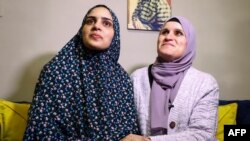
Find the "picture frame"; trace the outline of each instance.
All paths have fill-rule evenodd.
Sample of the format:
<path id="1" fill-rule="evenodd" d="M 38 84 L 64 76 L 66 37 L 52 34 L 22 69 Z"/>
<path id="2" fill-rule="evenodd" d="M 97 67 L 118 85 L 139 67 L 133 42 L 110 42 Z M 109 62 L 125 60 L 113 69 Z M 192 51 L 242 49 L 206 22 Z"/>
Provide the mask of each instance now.
<path id="1" fill-rule="evenodd" d="M 3 2 L 4 1 L 0 0 L 0 17 L 4 16 L 3 15 Z"/>
<path id="2" fill-rule="evenodd" d="M 128 21 L 127 25 L 128 29 L 137 30 L 138 30 L 159 31 L 161 27 L 168 18 L 171 17 L 172 12 L 171 1 L 172 0 L 128 0 L 128 12 L 127 21 Z"/>

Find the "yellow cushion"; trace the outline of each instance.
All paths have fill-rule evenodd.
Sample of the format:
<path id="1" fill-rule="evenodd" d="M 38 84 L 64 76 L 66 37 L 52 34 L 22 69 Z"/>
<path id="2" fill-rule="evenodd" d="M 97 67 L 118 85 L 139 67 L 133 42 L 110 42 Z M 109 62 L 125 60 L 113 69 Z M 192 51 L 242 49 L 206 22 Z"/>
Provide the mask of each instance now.
<path id="1" fill-rule="evenodd" d="M 0 99 L 0 141 L 21 141 L 23 137 L 25 130 L 27 122 L 27 118 L 28 110 L 30 106 L 30 104 L 26 103 L 16 103 L 12 102 L 2 99 Z"/>
<path id="2" fill-rule="evenodd" d="M 237 108 L 238 107 L 237 103 L 229 103 L 231 104 L 222 105 L 218 107 L 218 126 L 216 136 L 219 141 L 224 141 L 224 125 L 234 125 L 236 124 L 236 120 Z"/>

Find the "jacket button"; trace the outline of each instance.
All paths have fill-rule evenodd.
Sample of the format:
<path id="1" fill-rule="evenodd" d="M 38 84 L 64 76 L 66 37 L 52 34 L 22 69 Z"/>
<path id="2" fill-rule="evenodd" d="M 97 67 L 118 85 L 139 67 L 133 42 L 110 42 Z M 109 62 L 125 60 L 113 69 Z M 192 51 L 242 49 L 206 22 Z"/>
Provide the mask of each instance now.
<path id="1" fill-rule="evenodd" d="M 171 124 L 169 125 L 172 130 L 176 125 L 177 124 L 173 121 L 169 123 Z"/>

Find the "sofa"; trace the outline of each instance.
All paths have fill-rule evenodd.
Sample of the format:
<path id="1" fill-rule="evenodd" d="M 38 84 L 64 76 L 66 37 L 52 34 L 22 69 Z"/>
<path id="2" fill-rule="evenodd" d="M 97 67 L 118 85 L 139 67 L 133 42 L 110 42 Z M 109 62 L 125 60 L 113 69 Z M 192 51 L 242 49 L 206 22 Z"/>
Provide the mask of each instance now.
<path id="1" fill-rule="evenodd" d="M 220 100 L 219 103 L 219 105 L 224 105 L 232 103 L 237 103 L 238 107 L 237 109 L 236 120 L 236 124 L 250 124 L 250 100 Z"/>
<path id="2" fill-rule="evenodd" d="M 30 108 L 30 103 L 24 102 L 12 102 L 7 100 L 1 99 L 0 100 L 0 141 L 22 141 L 27 122 L 28 112 L 29 106 Z"/>
<path id="3" fill-rule="evenodd" d="M 26 127 L 27 121 L 28 110 L 30 106 L 30 103 L 24 102 L 13 102 L 2 99 L 0 99 L 0 141 L 21 141 Z M 218 140 L 223 141 L 224 139 L 224 125 L 227 124 L 250 124 L 250 100 L 220 100 L 219 103 L 218 127 L 216 136 Z"/>

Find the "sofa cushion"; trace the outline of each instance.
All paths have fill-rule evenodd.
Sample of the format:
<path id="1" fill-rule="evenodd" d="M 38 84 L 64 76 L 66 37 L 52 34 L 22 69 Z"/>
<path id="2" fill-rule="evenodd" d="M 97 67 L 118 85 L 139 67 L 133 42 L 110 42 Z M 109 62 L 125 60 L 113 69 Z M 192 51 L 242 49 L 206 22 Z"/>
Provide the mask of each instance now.
<path id="1" fill-rule="evenodd" d="M 0 99 L 0 141 L 21 141 L 23 137 L 27 122 L 28 110 L 30 106 L 30 104 L 26 103 L 17 103 L 9 101 L 2 99 Z"/>
<path id="2" fill-rule="evenodd" d="M 216 134 L 217 139 L 221 141 L 225 140 L 224 139 L 224 125 L 235 125 L 236 123 L 237 106 L 237 103 L 229 103 L 231 104 L 221 105 L 218 107 L 218 126 Z"/>
<path id="3" fill-rule="evenodd" d="M 238 105 L 238 107 L 236 119 L 237 124 L 250 124 L 250 100 L 220 100 L 219 103 L 219 105 L 223 105 L 236 102 Z"/>

